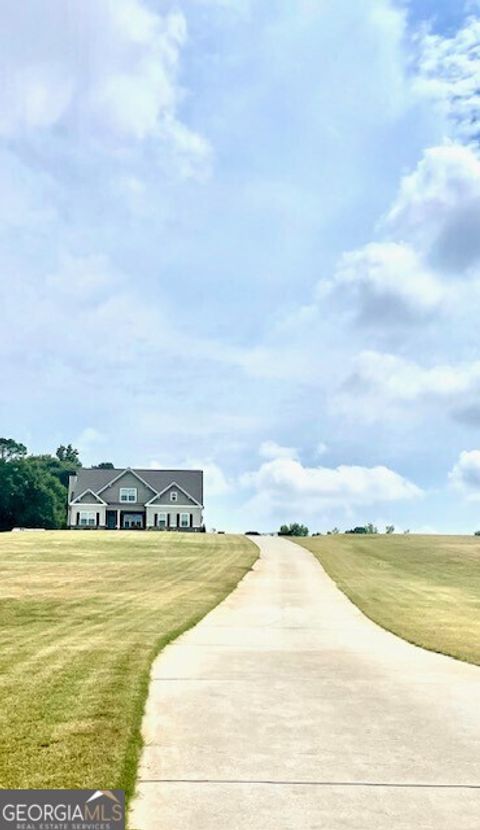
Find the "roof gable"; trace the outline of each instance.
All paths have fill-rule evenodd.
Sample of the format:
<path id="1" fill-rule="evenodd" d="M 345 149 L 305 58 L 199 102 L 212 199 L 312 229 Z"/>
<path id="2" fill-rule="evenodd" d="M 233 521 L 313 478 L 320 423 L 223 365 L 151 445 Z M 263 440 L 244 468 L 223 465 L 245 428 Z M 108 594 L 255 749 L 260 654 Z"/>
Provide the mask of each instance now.
<path id="1" fill-rule="evenodd" d="M 131 474 L 136 478 L 153 493 L 156 494 L 157 492 L 154 487 L 146 481 L 133 469 L 128 467 L 121 471 L 115 476 L 105 485 L 99 490 L 96 492 L 100 493 L 113 485 L 117 483 L 124 477 Z"/>
<path id="2" fill-rule="evenodd" d="M 174 481 L 173 481 L 159 493 L 154 496 L 146 505 L 153 506 L 151 505 L 170 504 L 174 505 L 176 504 L 183 505 L 187 504 L 191 505 L 200 506 L 202 505 L 188 492 Z M 172 502 L 170 498 L 170 493 L 173 491 L 177 491 L 179 495 L 177 502 Z"/>
<path id="3" fill-rule="evenodd" d="M 70 504 L 99 504 L 104 505 L 107 503 L 102 499 L 89 488 L 78 495 Z"/>

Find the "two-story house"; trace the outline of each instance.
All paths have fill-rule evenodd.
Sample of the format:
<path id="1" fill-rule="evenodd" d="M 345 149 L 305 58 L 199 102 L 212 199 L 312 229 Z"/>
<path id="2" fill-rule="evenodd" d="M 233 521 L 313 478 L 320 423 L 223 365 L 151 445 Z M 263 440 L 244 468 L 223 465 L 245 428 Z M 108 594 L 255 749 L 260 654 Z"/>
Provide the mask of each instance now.
<path id="1" fill-rule="evenodd" d="M 73 528 L 139 529 L 151 529 L 185 531 L 203 531 L 203 470 L 121 469 L 94 469 L 80 468 L 75 475 L 70 476 L 68 495 L 68 527 Z"/>

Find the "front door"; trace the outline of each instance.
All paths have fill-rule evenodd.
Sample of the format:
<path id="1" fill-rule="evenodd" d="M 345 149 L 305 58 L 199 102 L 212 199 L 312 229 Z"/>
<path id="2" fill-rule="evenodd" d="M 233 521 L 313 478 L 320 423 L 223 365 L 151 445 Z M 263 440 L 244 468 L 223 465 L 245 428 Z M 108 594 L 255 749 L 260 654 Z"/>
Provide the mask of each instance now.
<path id="1" fill-rule="evenodd" d="M 106 513 L 106 523 L 107 529 L 116 529 L 117 515 L 117 511 L 113 510 L 107 510 Z"/>

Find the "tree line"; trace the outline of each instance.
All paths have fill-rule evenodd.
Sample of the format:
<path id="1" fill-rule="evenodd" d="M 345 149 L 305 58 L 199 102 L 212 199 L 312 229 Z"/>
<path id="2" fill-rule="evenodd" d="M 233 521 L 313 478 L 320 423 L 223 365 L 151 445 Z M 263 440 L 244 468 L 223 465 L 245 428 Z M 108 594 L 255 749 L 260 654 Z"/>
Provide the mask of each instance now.
<path id="1" fill-rule="evenodd" d="M 29 453 L 25 445 L 10 438 L 0 438 L 0 531 L 10 530 L 14 527 L 37 527 L 53 529 L 66 527 L 68 488 L 69 476 L 82 466 L 79 456 L 79 451 L 70 444 L 59 446 L 54 455 L 48 454 L 35 455 Z M 113 468 L 111 462 L 102 462 L 98 467 Z"/>
<path id="2" fill-rule="evenodd" d="M 282 536 L 307 537 L 310 533 L 309 528 L 301 523 L 293 523 L 289 525 L 282 525 L 278 531 L 278 535 Z M 379 533 L 378 528 L 371 523 L 355 527 L 351 529 L 344 531 L 345 534 L 363 534 L 374 535 Z M 384 532 L 388 535 L 394 534 L 395 530 L 394 525 L 387 525 Z M 326 535 L 335 535 L 340 534 L 340 530 L 336 527 L 331 530 L 327 531 Z M 323 535 L 318 532 L 311 535 L 318 536 Z M 405 530 L 403 534 L 408 534 L 410 530 Z"/>

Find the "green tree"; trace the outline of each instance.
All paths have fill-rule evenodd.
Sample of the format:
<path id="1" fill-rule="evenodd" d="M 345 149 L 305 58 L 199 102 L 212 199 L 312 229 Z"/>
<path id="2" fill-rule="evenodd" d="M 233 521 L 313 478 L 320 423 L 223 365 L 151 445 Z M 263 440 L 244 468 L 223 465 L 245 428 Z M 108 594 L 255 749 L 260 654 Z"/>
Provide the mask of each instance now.
<path id="1" fill-rule="evenodd" d="M 309 535 L 309 529 L 305 525 L 297 523 L 292 523 L 289 525 L 283 525 L 280 527 L 279 534 L 280 536 L 284 536 L 305 537 Z"/>
<path id="2" fill-rule="evenodd" d="M 66 462 L 70 464 L 74 465 L 78 467 L 82 465 L 79 459 L 79 451 L 72 446 L 72 444 L 68 444 L 67 446 L 61 445 L 57 448 L 56 453 L 56 457 L 62 462 Z"/>
<path id="3" fill-rule="evenodd" d="M 386 531 L 385 531 L 387 535 L 393 534 L 395 531 L 395 526 L 393 525 L 387 525 L 386 527 Z"/>
<path id="4" fill-rule="evenodd" d="M 0 530 L 8 530 L 15 526 L 57 528 L 66 526 L 68 482 L 69 476 L 76 471 L 81 464 L 78 453 L 71 445 L 59 447 L 55 457 L 47 454 L 27 457 L 27 448 L 22 444 L 11 439 L 0 439 Z"/>
<path id="5" fill-rule="evenodd" d="M 80 461 L 61 461 L 58 457 L 45 454 L 41 455 L 35 456 L 29 456 L 39 464 L 44 467 L 53 475 L 58 479 L 65 488 L 65 497 L 67 492 L 69 477 L 75 473 L 81 465 Z"/>
<path id="6" fill-rule="evenodd" d="M 363 526 L 357 526 L 350 530 L 345 531 L 348 534 L 378 534 L 378 528 L 371 523 L 369 523 Z"/>
<path id="7" fill-rule="evenodd" d="M 65 489 L 59 480 L 33 458 L 22 458 L 9 461 L 0 461 L 0 530 L 9 530 L 14 526 L 29 527 L 43 527 L 51 529 L 64 526 L 66 521 L 65 498 Z"/>
<path id="8" fill-rule="evenodd" d="M 99 464 L 95 465 L 93 465 L 92 469 L 110 469 L 110 470 L 114 469 L 114 464 L 111 462 L 100 462 Z"/>
<path id="9" fill-rule="evenodd" d="M 27 450 L 25 445 L 10 438 L 0 438 L 0 460 L 5 461 L 22 458 L 26 456 Z"/>

